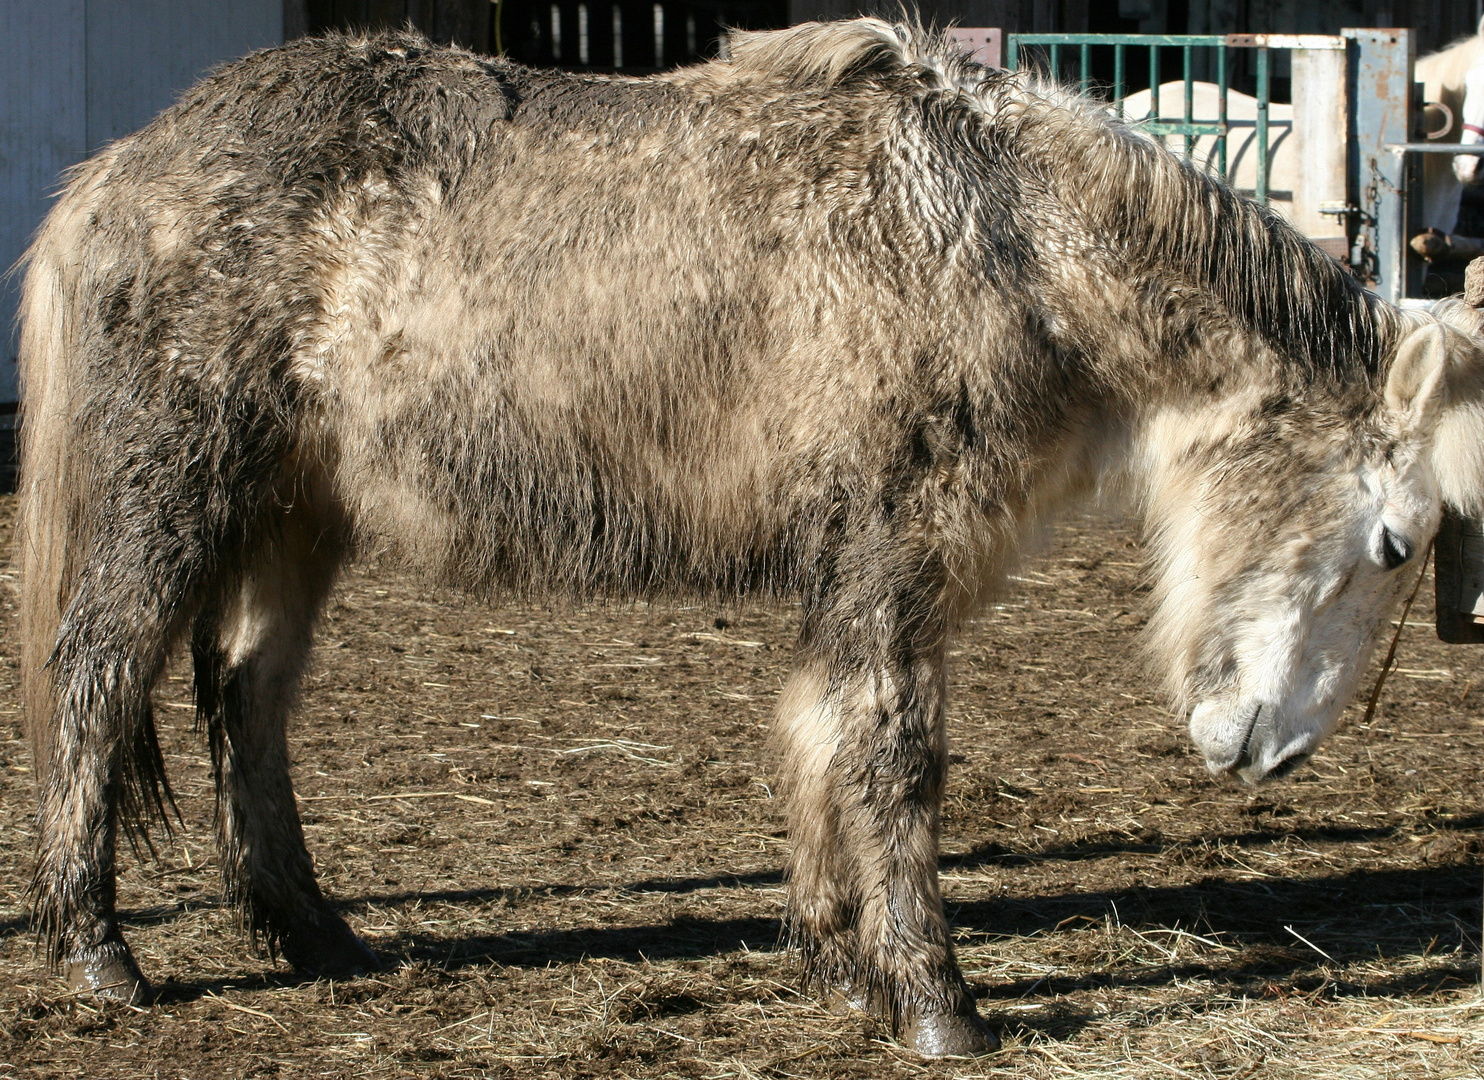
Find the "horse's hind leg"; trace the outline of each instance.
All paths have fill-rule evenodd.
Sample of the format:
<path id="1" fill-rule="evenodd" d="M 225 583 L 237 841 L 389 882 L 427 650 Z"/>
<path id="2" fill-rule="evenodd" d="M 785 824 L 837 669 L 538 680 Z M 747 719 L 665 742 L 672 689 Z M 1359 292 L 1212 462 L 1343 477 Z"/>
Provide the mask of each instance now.
<path id="1" fill-rule="evenodd" d="M 122 935 L 115 908 L 115 841 L 120 823 L 141 833 L 150 817 L 163 819 L 168 794 L 150 706 L 150 693 L 189 613 L 206 560 L 205 549 L 192 534 L 199 521 L 188 496 L 154 497 L 119 485 L 67 513 L 47 513 L 46 495 L 32 490 L 25 499 L 20 541 L 26 566 L 22 606 L 24 678 L 38 765 L 37 861 L 33 887 L 37 920 L 53 961 L 62 964 L 71 987 L 134 1001 L 148 999 L 150 991 Z"/>
<path id="2" fill-rule="evenodd" d="M 128 803 L 127 773 L 145 781 L 133 791 L 156 803 L 162 781 L 148 695 L 162 665 L 167 631 L 153 620 L 142 619 L 110 629 L 85 610 L 77 612 L 92 632 L 66 636 L 53 654 L 58 722 L 44 742 L 38 739 L 38 767 L 41 777 L 37 817 L 38 855 L 33 887 L 39 928 L 47 941 L 51 962 L 61 962 L 70 987 L 136 1003 L 147 1001 L 152 993 L 123 937 L 116 913 L 115 845 L 121 813 L 128 822 L 148 816 L 149 811 Z M 109 648 L 124 633 L 141 647 L 126 654 Z"/>
<path id="3" fill-rule="evenodd" d="M 301 974 L 341 976 L 378 967 L 375 956 L 331 908 L 319 889 L 305 843 L 290 780 L 286 725 L 310 651 L 314 624 L 344 554 L 343 532 L 324 498 L 302 498 L 286 512 L 275 513 L 256 552 L 220 599 L 198 615 L 193 641 L 198 716 L 207 731 L 216 775 L 218 833 L 226 896 L 237 905 L 250 935 L 285 957 Z"/>
<path id="4" fill-rule="evenodd" d="M 940 806 L 946 771 L 943 635 L 921 625 L 892 627 L 890 613 L 907 605 L 891 601 L 869 606 L 885 624 L 861 637 L 859 619 L 836 636 L 806 626 L 799 664 L 780 705 L 779 726 L 791 799 L 789 814 L 792 855 L 789 907 L 789 933 L 804 950 L 807 980 L 844 995 L 854 1004 L 885 1011 L 899 1034 L 926 1056 L 979 1053 L 995 1048 L 997 1041 L 981 1020 L 954 957 L 936 876 Z"/>

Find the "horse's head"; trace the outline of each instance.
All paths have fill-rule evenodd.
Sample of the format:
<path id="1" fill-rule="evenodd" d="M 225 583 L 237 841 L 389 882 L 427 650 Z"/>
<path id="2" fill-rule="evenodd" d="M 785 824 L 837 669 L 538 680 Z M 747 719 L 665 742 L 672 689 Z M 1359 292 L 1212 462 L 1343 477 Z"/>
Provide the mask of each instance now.
<path id="1" fill-rule="evenodd" d="M 1292 395 L 1262 392 L 1162 418 L 1151 427 L 1149 449 L 1156 459 L 1148 509 L 1157 569 L 1157 612 L 1152 624 L 1154 648 L 1210 770 L 1252 782 L 1285 774 L 1306 759 L 1332 728 L 1354 692 L 1369 657 L 1437 529 L 1443 500 L 1477 511 L 1484 488 L 1484 354 L 1468 335 L 1436 322 L 1411 330 L 1395 352 L 1380 396 Z"/>

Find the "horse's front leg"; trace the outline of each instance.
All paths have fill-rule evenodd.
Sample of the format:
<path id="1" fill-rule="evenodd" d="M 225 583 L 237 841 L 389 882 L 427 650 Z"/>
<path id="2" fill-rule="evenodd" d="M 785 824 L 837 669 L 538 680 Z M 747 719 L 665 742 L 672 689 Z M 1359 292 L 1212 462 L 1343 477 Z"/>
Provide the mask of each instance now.
<path id="1" fill-rule="evenodd" d="M 944 637 L 937 633 L 927 645 L 893 640 L 850 649 L 837 643 L 823 655 L 804 641 L 799 662 L 780 704 L 779 728 L 791 801 L 789 815 L 792 850 L 788 923 L 791 940 L 803 950 L 806 982 L 886 1015 L 898 1036 L 927 1056 L 981 1053 L 995 1049 L 999 1042 L 982 1021 L 955 960 L 938 885 L 938 844 L 941 801 L 946 774 Z"/>

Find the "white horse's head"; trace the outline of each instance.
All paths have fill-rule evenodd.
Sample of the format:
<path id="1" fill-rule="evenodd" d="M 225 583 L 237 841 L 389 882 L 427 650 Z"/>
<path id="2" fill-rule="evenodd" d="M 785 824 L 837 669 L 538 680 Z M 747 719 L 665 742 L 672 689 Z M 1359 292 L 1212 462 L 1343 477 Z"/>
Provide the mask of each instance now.
<path id="1" fill-rule="evenodd" d="M 1248 782 L 1284 775 L 1307 758 L 1332 729 L 1354 692 L 1370 656 L 1437 529 L 1443 501 L 1475 511 L 1484 488 L 1484 353 L 1470 336 L 1437 321 L 1411 329 L 1395 353 L 1380 393 L 1357 391 L 1352 397 L 1257 390 L 1240 399 L 1164 414 L 1151 425 L 1146 448 L 1151 459 L 1148 514 L 1157 568 L 1157 611 L 1151 625 L 1153 648 L 1212 774 L 1234 775 Z"/>

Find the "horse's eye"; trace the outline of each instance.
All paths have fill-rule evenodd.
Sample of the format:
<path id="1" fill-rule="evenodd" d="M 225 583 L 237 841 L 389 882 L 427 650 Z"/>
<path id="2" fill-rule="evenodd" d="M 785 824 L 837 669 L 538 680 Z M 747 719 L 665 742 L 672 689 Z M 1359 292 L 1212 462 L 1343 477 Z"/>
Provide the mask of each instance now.
<path id="1" fill-rule="evenodd" d="M 1383 527 L 1382 555 L 1387 570 L 1394 570 L 1410 559 L 1412 554 L 1410 547 L 1404 539 L 1398 536 L 1389 529 Z"/>

